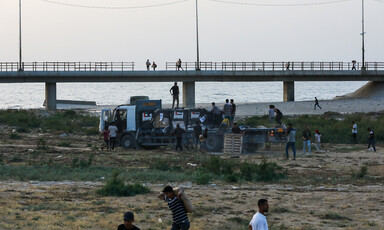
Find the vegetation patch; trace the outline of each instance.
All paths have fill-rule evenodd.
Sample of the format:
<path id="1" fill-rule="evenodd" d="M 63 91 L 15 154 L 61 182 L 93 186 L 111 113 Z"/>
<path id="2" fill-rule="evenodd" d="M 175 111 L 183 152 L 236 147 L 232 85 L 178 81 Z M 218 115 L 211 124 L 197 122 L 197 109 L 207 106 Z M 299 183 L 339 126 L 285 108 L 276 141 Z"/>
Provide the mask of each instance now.
<path id="1" fill-rule="evenodd" d="M 139 184 L 138 183 L 126 185 L 123 180 L 119 177 L 119 173 L 116 171 L 114 171 L 111 179 L 107 181 L 105 185 L 99 190 L 97 190 L 97 193 L 101 195 L 108 196 L 133 196 L 139 194 L 145 194 L 150 192 L 150 189 Z"/>
<path id="2" fill-rule="evenodd" d="M 61 142 L 57 145 L 60 147 L 71 147 L 71 143 L 69 142 L 64 141 L 62 142 Z"/>
<path id="3" fill-rule="evenodd" d="M 356 172 L 352 170 L 351 176 L 353 177 L 351 178 L 361 179 L 365 177 L 366 177 L 368 170 L 368 168 L 365 164 L 364 166 L 360 166 L 362 167 Z"/>
<path id="4" fill-rule="evenodd" d="M 22 138 L 21 135 L 20 135 L 16 133 L 12 133 L 9 135 L 9 139 L 21 139 Z"/>
<path id="5" fill-rule="evenodd" d="M 320 216 L 322 219 L 337 220 L 352 220 L 349 218 L 344 216 L 337 213 L 332 212 L 329 212 L 325 213 Z"/>
<path id="6" fill-rule="evenodd" d="M 223 176 L 227 182 L 237 182 L 242 180 L 247 181 L 273 181 L 278 180 L 285 177 L 285 173 L 282 167 L 273 162 L 269 162 L 265 159 L 259 164 L 243 162 L 232 160 L 226 160 L 216 156 L 211 156 L 203 165 L 203 169 L 210 173 L 214 174 L 218 176 Z"/>
<path id="7" fill-rule="evenodd" d="M 60 131 L 68 133 L 79 132 L 93 134 L 95 134 L 95 132 L 98 128 L 98 124 L 99 118 L 85 113 L 79 113 L 75 111 L 71 110 L 62 111 L 58 111 L 54 113 L 48 113 L 42 110 L 13 110 L 4 110 L 0 111 L 0 124 L 3 124 L 11 126 L 18 126 L 18 132 L 27 132 L 31 128 L 40 128 L 44 131 Z"/>

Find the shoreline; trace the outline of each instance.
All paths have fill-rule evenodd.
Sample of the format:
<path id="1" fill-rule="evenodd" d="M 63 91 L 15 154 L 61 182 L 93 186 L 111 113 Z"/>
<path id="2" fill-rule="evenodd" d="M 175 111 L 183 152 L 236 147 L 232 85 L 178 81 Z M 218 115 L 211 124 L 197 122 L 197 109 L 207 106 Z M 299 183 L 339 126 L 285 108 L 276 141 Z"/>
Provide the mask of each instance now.
<path id="1" fill-rule="evenodd" d="M 240 117 L 259 116 L 268 115 L 268 111 L 269 105 L 273 104 L 285 115 L 318 115 L 323 114 L 326 112 L 334 112 L 343 114 L 358 113 L 380 112 L 384 110 L 384 99 L 378 98 L 361 98 L 357 99 L 348 99 L 326 100 L 319 100 L 319 104 L 323 108 L 314 110 L 315 101 L 302 101 L 280 102 L 235 102 L 237 109 L 236 116 Z M 58 110 L 67 109 L 76 109 L 99 113 L 104 108 L 114 109 L 117 105 L 98 105 L 94 106 L 84 105 L 62 104 L 58 104 Z M 211 103 L 196 103 L 196 108 L 211 108 Z M 222 110 L 224 103 L 215 102 L 217 106 Z M 163 108 L 171 108 L 171 104 L 163 104 Z"/>
<path id="2" fill-rule="evenodd" d="M 236 116 L 242 117 L 255 116 L 259 116 L 268 115 L 269 105 L 273 104 L 276 107 L 281 110 L 283 114 L 288 115 L 318 115 L 323 114 L 326 112 L 334 112 L 343 114 L 358 113 L 379 112 L 384 110 L 384 99 L 372 98 L 367 98 L 361 99 L 348 99 L 326 100 L 319 100 L 319 104 L 323 108 L 314 110 L 315 101 L 302 101 L 280 102 L 260 102 L 236 103 L 237 109 Z M 195 108 L 210 108 L 212 104 L 208 103 L 197 103 Z M 217 103 L 216 101 L 216 105 L 221 109 L 225 103 Z M 164 104 L 164 108 L 169 108 L 171 105 Z"/>

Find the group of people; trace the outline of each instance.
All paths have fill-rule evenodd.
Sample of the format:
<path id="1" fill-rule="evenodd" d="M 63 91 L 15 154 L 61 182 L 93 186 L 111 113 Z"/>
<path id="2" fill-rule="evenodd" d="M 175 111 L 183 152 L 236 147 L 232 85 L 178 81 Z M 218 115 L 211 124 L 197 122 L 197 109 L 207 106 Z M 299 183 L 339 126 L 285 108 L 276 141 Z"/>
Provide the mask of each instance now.
<path id="1" fill-rule="evenodd" d="M 287 141 L 285 150 L 286 154 L 286 158 L 289 159 L 289 153 L 288 155 L 289 148 L 292 148 L 293 154 L 293 160 L 296 160 L 296 149 L 295 145 L 296 141 L 296 130 L 294 129 L 292 124 L 288 124 L 287 130 L 286 131 Z M 311 133 L 307 124 L 302 134 L 303 146 L 303 156 L 307 155 L 306 154 L 306 150 L 308 151 L 308 155 L 312 154 L 311 153 Z M 316 150 L 320 150 L 321 140 L 321 134 L 317 128 L 315 131 L 315 144 Z"/>
<path id="2" fill-rule="evenodd" d="M 152 66 L 151 63 L 149 60 L 150 59 L 147 59 L 146 64 L 147 71 L 151 70 L 150 69 L 151 66 L 153 69 L 153 71 L 155 71 L 157 67 L 157 65 L 154 60 L 152 63 Z"/>
<path id="3" fill-rule="evenodd" d="M 283 116 L 283 113 L 277 108 L 273 105 L 269 105 L 269 110 L 268 114 L 269 112 L 270 123 L 274 123 L 275 120 L 277 124 L 281 126 L 282 124 L 281 120 Z"/>
<path id="4" fill-rule="evenodd" d="M 186 201 L 184 197 L 184 188 L 178 188 L 174 189 L 174 188 L 170 186 L 166 186 L 158 196 L 157 194 L 157 198 L 166 202 L 168 206 L 172 213 L 172 217 L 173 221 L 171 230 L 188 230 L 190 227 L 190 221 L 187 214 L 187 211 L 191 212 L 194 209 L 192 204 L 188 200 Z M 137 226 L 133 225 L 134 221 L 134 214 L 131 212 L 126 212 L 123 217 L 124 223 L 118 226 L 117 230 L 141 230 Z"/>
<path id="5" fill-rule="evenodd" d="M 102 152 L 106 146 L 107 151 L 108 150 L 114 150 L 115 145 L 116 143 L 116 139 L 118 131 L 118 129 L 114 122 L 110 125 L 105 127 L 100 136 L 99 138 L 100 140 L 102 136 L 104 138 L 105 146 L 104 144 L 101 148 Z"/>
<path id="6" fill-rule="evenodd" d="M 367 128 L 368 134 L 368 150 L 372 150 L 372 151 L 376 152 L 374 137 L 374 131 L 369 127 Z M 352 121 L 352 138 L 353 144 L 355 144 L 357 143 L 357 139 L 358 127 L 356 122 L 354 121 Z"/>
<path id="7" fill-rule="evenodd" d="M 153 69 L 153 71 L 155 71 L 157 67 L 157 65 L 154 60 L 152 63 L 152 65 L 149 59 L 147 59 L 146 63 L 146 67 L 147 71 L 149 71 L 151 66 Z M 179 59 L 176 63 L 176 68 L 179 72 L 180 68 L 182 70 L 184 70 L 182 66 L 182 62 L 180 58 Z"/>
<path id="8" fill-rule="evenodd" d="M 188 217 L 187 212 L 191 212 L 194 210 L 193 206 L 188 199 L 185 199 L 184 188 L 174 188 L 170 186 L 165 186 L 161 193 L 156 197 L 167 203 L 170 210 L 172 214 L 172 221 L 173 219 L 171 230 L 188 230 L 190 227 L 190 221 Z M 260 199 L 257 204 L 258 206 L 258 211 L 254 215 L 248 225 L 249 230 L 268 230 L 268 226 L 267 221 L 265 214 L 269 211 L 269 205 L 268 200 L 264 199 Z M 126 212 L 123 216 L 123 223 L 118 226 L 117 230 L 141 230 L 133 224 L 135 220 L 133 212 Z M 161 219 L 158 220 L 161 221 Z"/>
<path id="9" fill-rule="evenodd" d="M 234 99 L 226 99 L 222 110 L 221 110 L 216 106 L 215 102 L 212 102 L 212 107 L 207 111 L 210 113 L 214 115 L 215 119 L 217 119 L 224 125 L 232 125 L 236 114 L 236 104 L 234 103 Z"/>

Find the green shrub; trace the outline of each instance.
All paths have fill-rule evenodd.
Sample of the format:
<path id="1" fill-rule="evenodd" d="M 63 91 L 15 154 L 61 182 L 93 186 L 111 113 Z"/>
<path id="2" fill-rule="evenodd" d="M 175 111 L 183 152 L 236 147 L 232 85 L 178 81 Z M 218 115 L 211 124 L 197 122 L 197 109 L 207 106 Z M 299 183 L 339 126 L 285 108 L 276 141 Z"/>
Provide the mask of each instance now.
<path id="1" fill-rule="evenodd" d="M 63 147 L 71 147 L 71 143 L 70 142 L 62 141 L 64 142 L 60 142 L 58 145 L 58 146 Z"/>
<path id="2" fill-rule="evenodd" d="M 16 133 L 11 133 L 9 136 L 10 139 L 21 139 L 22 138 L 21 135 L 20 135 Z"/>
<path id="3" fill-rule="evenodd" d="M 86 168 L 92 166 L 93 159 L 94 155 L 92 154 L 91 153 L 88 159 L 88 161 L 84 161 L 83 159 L 75 158 L 72 160 L 72 168 Z"/>
<path id="4" fill-rule="evenodd" d="M 24 127 L 18 127 L 16 130 L 17 132 L 22 133 L 29 133 L 29 129 L 28 129 Z"/>
<path id="5" fill-rule="evenodd" d="M 39 138 L 36 143 L 37 145 L 37 149 L 40 150 L 45 150 L 47 149 L 46 145 L 46 141 L 42 138 Z"/>
<path id="6" fill-rule="evenodd" d="M 154 163 L 153 161 L 149 166 L 149 169 L 156 170 L 165 171 L 169 171 L 171 168 L 171 164 L 170 166 L 169 161 L 162 159 L 154 159 Z"/>
<path id="7" fill-rule="evenodd" d="M 211 176 L 209 174 L 202 170 L 198 170 L 195 174 L 195 182 L 200 185 L 208 184 L 210 182 L 211 178 Z"/>
<path id="8" fill-rule="evenodd" d="M 358 172 L 354 172 L 352 169 L 352 178 L 362 179 L 363 178 L 367 175 L 368 168 L 365 164 L 363 167 L 362 165 L 360 169 Z"/>
<path id="9" fill-rule="evenodd" d="M 149 169 L 154 170 L 165 171 L 169 171 L 178 172 L 182 171 L 182 168 L 179 166 L 181 165 L 177 165 L 178 163 L 177 162 L 173 162 L 169 160 L 163 159 L 154 159 L 154 161 L 149 165 Z"/>
<path id="10" fill-rule="evenodd" d="M 128 185 L 126 185 L 122 179 L 118 177 L 119 173 L 115 171 L 114 171 L 111 179 L 106 182 L 106 183 L 101 189 L 97 190 L 97 193 L 101 195 L 108 196 L 133 196 L 139 194 L 145 194 L 150 192 L 150 189 L 141 185 L 137 183 Z"/>

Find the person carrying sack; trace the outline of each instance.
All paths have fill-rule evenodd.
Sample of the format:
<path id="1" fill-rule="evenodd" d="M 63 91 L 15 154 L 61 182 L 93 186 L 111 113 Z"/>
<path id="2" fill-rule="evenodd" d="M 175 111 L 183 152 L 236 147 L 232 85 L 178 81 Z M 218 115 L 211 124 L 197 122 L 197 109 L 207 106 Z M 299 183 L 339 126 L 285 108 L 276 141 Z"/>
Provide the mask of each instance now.
<path id="1" fill-rule="evenodd" d="M 189 200 L 185 193 L 183 188 L 176 188 L 174 189 L 170 186 L 166 186 L 161 193 L 156 197 L 167 202 L 170 209 L 172 213 L 173 221 L 171 230 L 188 230 L 190 227 L 190 222 L 187 215 L 188 212 L 193 212 L 194 208 L 192 204 Z"/>

